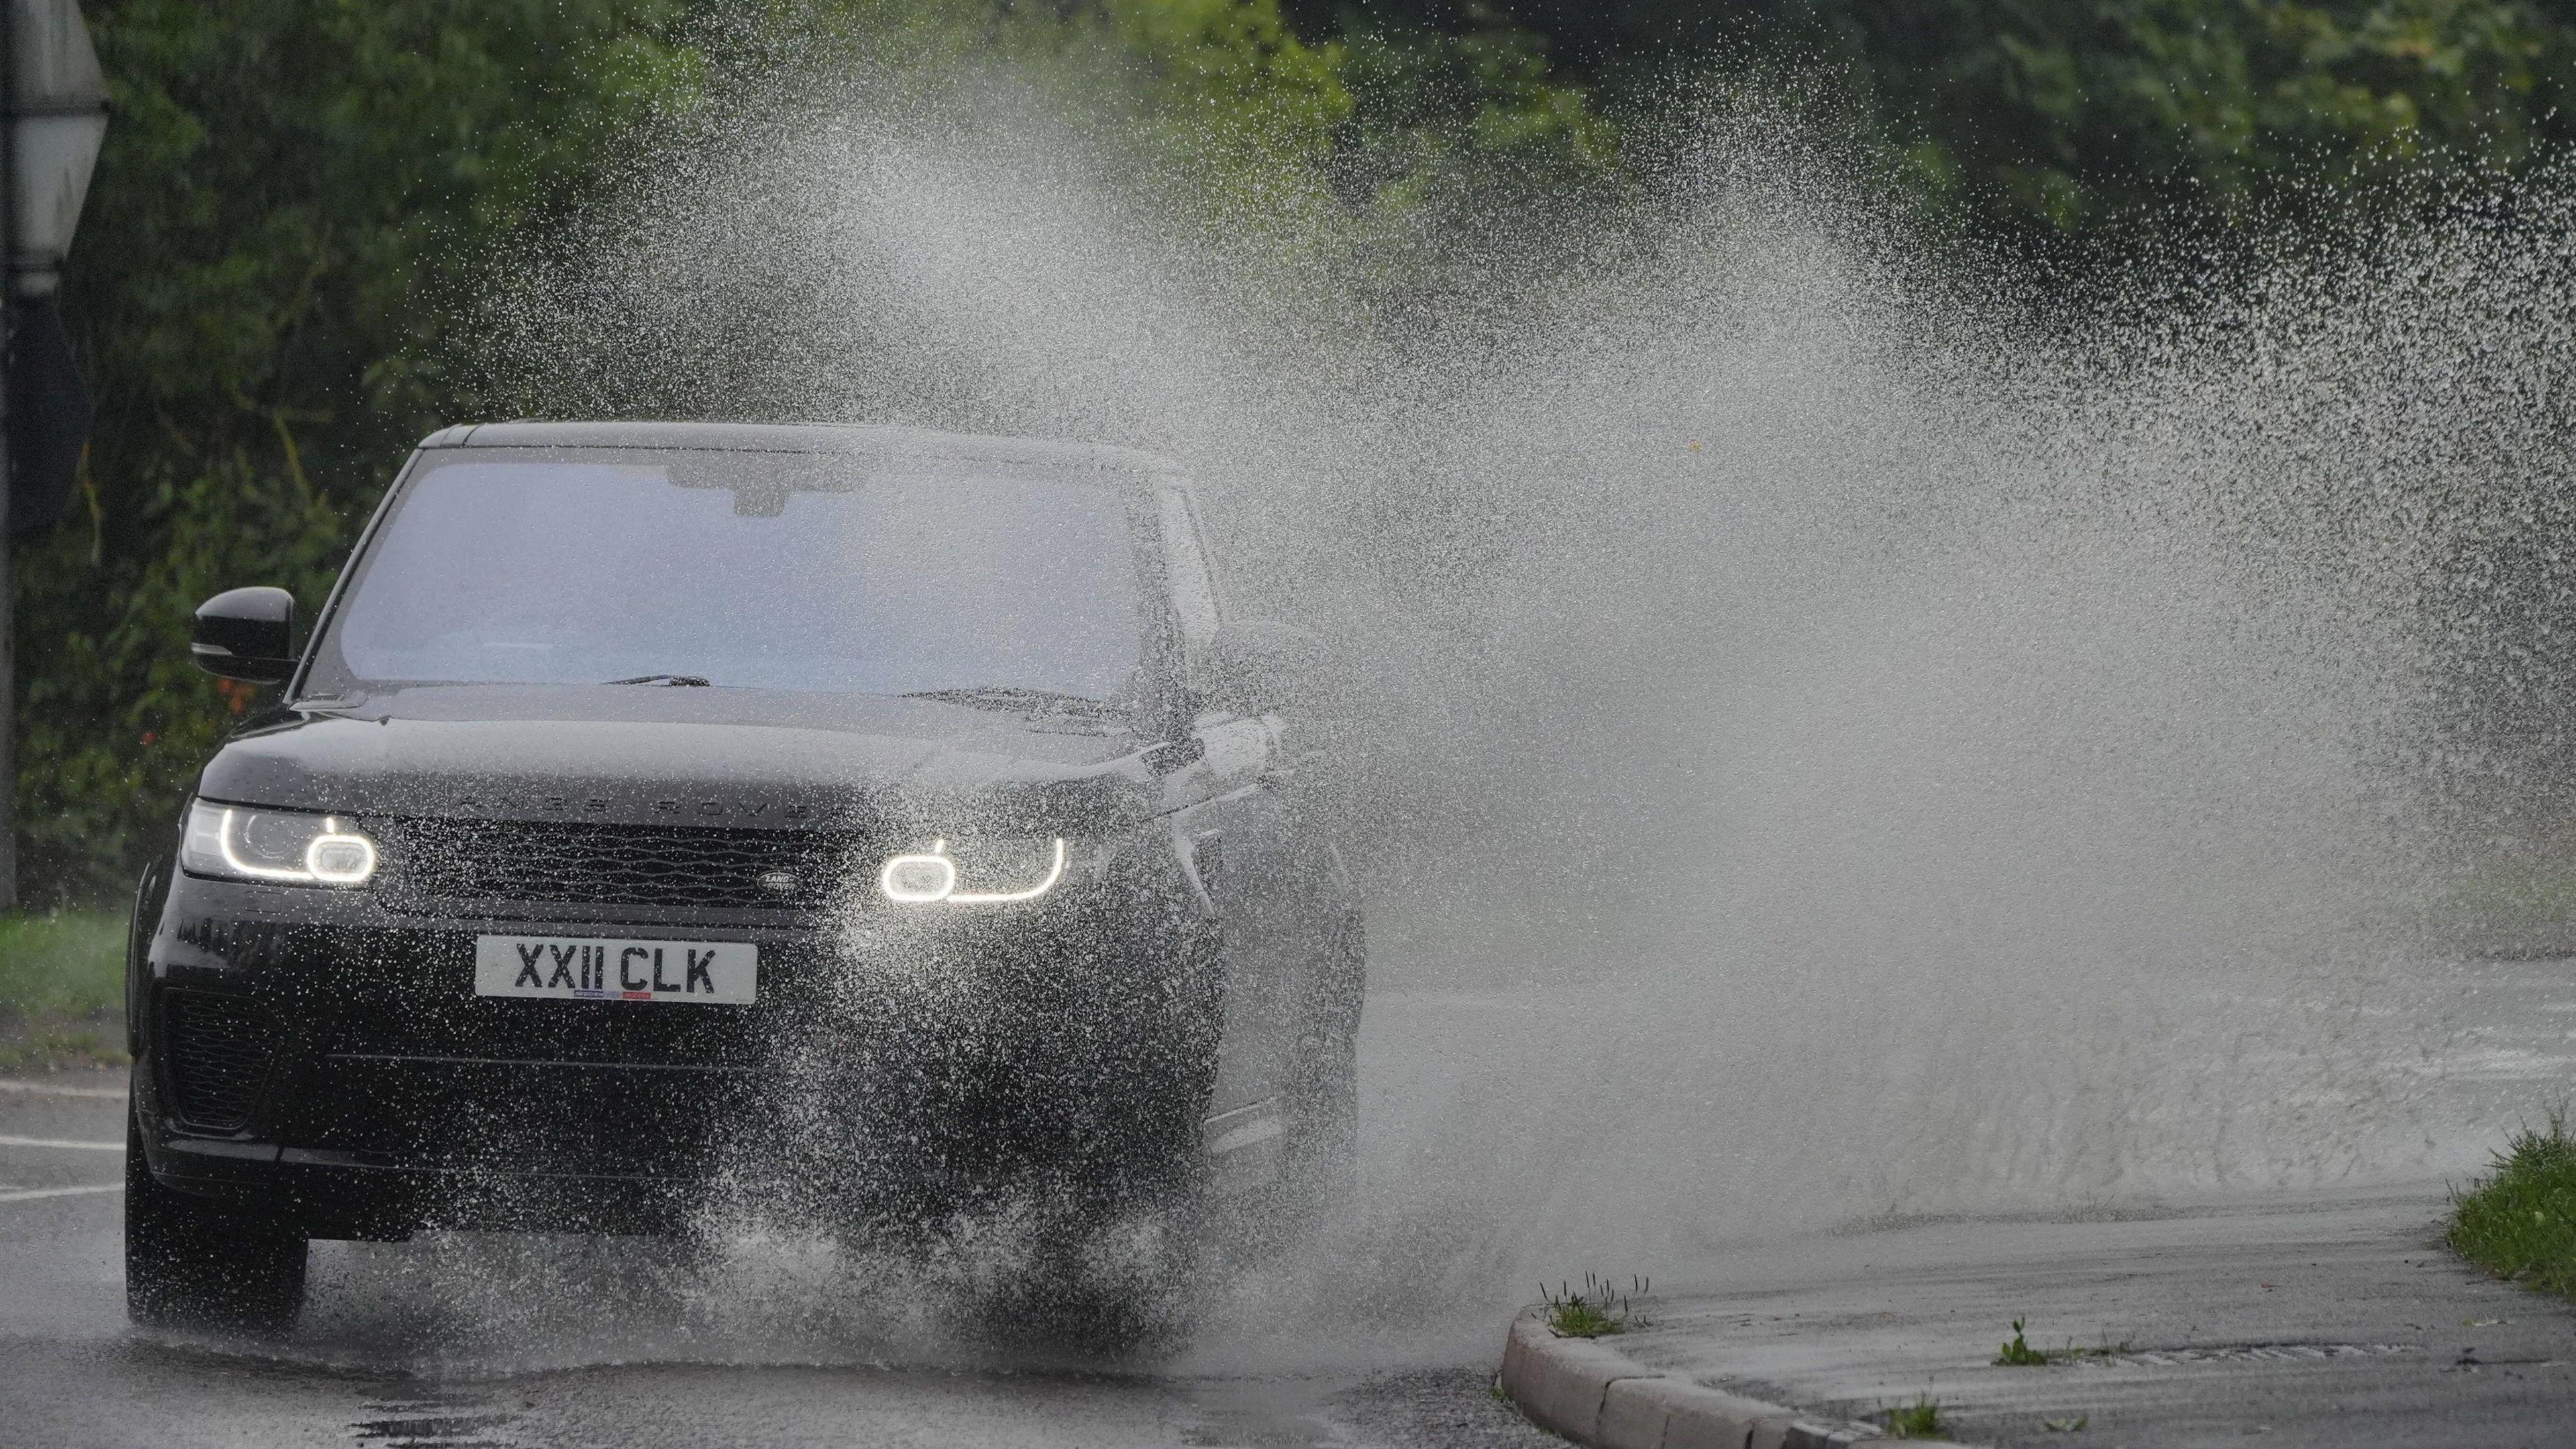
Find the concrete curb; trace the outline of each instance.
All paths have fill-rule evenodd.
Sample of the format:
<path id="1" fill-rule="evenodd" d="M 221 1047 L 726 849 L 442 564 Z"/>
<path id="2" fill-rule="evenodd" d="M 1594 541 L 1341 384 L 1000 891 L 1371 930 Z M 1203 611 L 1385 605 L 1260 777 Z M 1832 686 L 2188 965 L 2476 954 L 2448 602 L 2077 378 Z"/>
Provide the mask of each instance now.
<path id="1" fill-rule="evenodd" d="M 1507 1335 L 1499 1385 L 1532 1421 L 1591 1449 L 1835 1449 L 1884 1436 L 1871 1425 L 1816 1423 L 1789 1409 L 1662 1375 L 1593 1340 L 1558 1337 L 1536 1317 L 1516 1318 Z"/>

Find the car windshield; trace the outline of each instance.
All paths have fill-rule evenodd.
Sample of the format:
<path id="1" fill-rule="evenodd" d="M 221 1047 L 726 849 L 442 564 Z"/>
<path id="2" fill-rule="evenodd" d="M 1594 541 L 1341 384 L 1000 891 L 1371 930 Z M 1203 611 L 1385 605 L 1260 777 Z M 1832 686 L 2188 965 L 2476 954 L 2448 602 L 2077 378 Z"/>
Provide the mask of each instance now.
<path id="1" fill-rule="evenodd" d="M 1001 475 L 1000 470 L 818 456 L 703 453 L 640 462 L 516 458 L 447 460 L 413 476 L 361 563 L 325 648 L 357 683 L 701 684 L 807 691 L 1120 700 L 1133 688 L 1143 635 L 1136 535 L 1121 491 L 1105 483 Z"/>

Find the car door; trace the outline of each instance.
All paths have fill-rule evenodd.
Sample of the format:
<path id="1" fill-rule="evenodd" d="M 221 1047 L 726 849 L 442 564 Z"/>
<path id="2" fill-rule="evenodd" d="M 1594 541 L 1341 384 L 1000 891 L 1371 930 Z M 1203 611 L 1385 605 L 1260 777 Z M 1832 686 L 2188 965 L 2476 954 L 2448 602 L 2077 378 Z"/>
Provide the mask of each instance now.
<path id="1" fill-rule="evenodd" d="M 1321 826 L 1320 813 L 1295 755 L 1295 724 L 1276 715 L 1249 717 L 1207 706 L 1193 718 L 1187 749 L 1194 756 L 1169 782 L 1186 805 L 1171 818 L 1221 933 L 1226 1004 L 1213 1114 L 1258 1122 L 1263 1104 L 1294 1098 L 1305 1059 L 1355 1029 L 1358 1004 L 1357 903 L 1347 874 Z M 1159 500 L 1162 547 L 1188 671 L 1201 680 L 1223 619 L 1215 575 L 1192 500 L 1184 490 L 1168 486 Z"/>

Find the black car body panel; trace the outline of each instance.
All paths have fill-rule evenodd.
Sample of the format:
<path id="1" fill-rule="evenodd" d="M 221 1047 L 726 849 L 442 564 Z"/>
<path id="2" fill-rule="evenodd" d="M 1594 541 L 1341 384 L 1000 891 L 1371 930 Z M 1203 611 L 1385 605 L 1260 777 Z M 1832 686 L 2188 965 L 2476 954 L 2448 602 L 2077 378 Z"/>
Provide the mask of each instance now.
<path id="1" fill-rule="evenodd" d="M 1070 815 L 1136 818 L 1157 808 L 1163 796 L 1131 736 L 1020 726 L 1006 716 L 936 701 L 787 695 L 755 690 L 583 690 L 532 686 L 414 687 L 362 702 L 287 712 L 244 729 L 209 763 L 200 779 L 200 797 L 281 808 L 473 818 L 558 818 L 633 824 L 771 826 L 804 824 L 892 791 L 931 807 L 947 796 L 972 794 L 989 809 Z"/>
<path id="2" fill-rule="evenodd" d="M 426 1225 L 673 1232 L 717 1192 L 828 1199 L 842 1218 L 920 1217 L 1013 1189 L 1073 1193 L 1149 1175 L 1257 1189 L 1282 1171 L 1314 1042 L 1355 1025 L 1359 987 L 1356 895 L 1285 769 L 1281 721 L 1212 707 L 1197 677 L 1218 623 L 1199 545 L 1177 469 L 1123 450 L 881 429 L 680 424 L 498 424 L 446 430 L 426 441 L 370 526 L 279 703 L 247 721 L 204 767 L 196 797 L 208 808 L 323 813 L 376 843 L 375 875 L 354 889 L 202 876 L 165 859 L 142 881 L 129 957 L 135 1118 L 153 1179 L 166 1188 L 274 1211 L 308 1236 L 398 1236 Z M 589 457 L 623 451 L 904 458 L 1060 470 L 1113 479 L 1156 536 L 1142 682 L 1120 710 L 1011 711 L 944 699 L 749 687 L 357 681 L 333 652 L 334 622 L 388 514 L 426 464 L 462 456 Z M 749 943 L 759 949 L 759 998 L 750 1005 L 478 995 L 476 941 L 486 937 Z M 879 862 L 965 827 L 1076 842 L 1061 890 L 984 915 L 909 911 L 876 887 Z"/>

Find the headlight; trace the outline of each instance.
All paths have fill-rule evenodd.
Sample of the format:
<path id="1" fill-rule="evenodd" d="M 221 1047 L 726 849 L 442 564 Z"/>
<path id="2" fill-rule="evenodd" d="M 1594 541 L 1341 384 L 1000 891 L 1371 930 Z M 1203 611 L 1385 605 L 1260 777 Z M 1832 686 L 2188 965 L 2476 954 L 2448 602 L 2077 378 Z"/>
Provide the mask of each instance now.
<path id="1" fill-rule="evenodd" d="M 379 856 L 373 840 L 329 815 L 251 808 L 192 801 L 181 848 L 181 864 L 192 874 L 230 879 L 312 885 L 357 886 L 372 878 Z"/>
<path id="2" fill-rule="evenodd" d="M 879 877 L 880 891 L 890 900 L 904 904 L 990 904 L 1031 900 L 1050 892 L 1064 876 L 1068 857 L 1065 839 L 968 842 L 953 849 L 945 838 L 934 841 L 929 851 L 895 856 L 885 862 Z"/>

